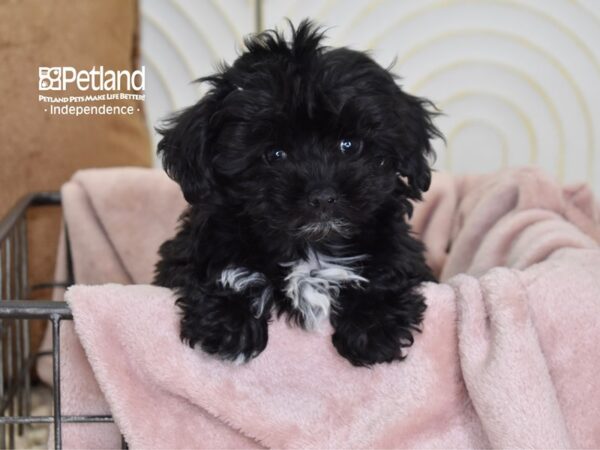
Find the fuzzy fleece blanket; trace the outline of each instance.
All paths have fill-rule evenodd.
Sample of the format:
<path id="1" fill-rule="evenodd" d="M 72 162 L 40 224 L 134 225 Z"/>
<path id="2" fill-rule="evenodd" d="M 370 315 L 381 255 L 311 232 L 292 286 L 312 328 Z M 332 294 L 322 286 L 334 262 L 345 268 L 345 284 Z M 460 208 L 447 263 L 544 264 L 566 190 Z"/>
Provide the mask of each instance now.
<path id="1" fill-rule="evenodd" d="M 413 227 L 428 246 L 428 261 L 443 282 L 422 285 L 428 305 L 424 326 L 404 362 L 357 369 L 338 356 L 327 333 L 307 333 L 277 321 L 271 325 L 268 348 L 258 358 L 243 366 L 218 361 L 183 345 L 178 339 L 178 316 L 170 290 L 149 285 L 159 243 L 171 235 L 184 204 L 176 185 L 158 171 L 136 169 L 80 171 L 63 189 L 64 211 L 72 246 L 77 285 L 69 289 L 66 298 L 74 312 L 74 324 L 62 324 L 62 402 L 64 414 L 113 414 L 117 425 L 63 425 L 64 448 L 119 448 L 121 431 L 131 448 L 518 448 L 600 448 L 600 364 L 597 347 L 600 340 L 600 210 L 587 186 L 563 187 L 533 169 L 510 170 L 493 176 L 457 177 L 436 173 L 431 189 L 415 211 Z"/>

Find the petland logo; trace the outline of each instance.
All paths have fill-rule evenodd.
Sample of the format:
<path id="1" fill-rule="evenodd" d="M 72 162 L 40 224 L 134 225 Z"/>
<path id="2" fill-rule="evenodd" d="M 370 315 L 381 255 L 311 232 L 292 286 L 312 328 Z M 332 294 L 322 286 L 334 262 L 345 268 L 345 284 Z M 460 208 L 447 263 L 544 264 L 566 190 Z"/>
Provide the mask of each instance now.
<path id="1" fill-rule="evenodd" d="M 123 90 L 132 91 L 145 91 L 145 67 L 143 66 L 138 70 L 133 71 L 125 70 L 105 70 L 103 66 L 94 67 L 90 70 L 77 70 L 73 67 L 64 66 L 66 67 L 39 67 L 39 91 L 64 91 L 70 86 L 76 86 L 81 91 L 119 91 Z"/>
<path id="2" fill-rule="evenodd" d="M 90 70 L 77 70 L 72 67 L 39 67 L 38 101 L 44 105 L 44 112 L 48 112 L 53 116 L 128 115 L 143 113 L 141 109 L 141 103 L 145 101 L 145 67 L 135 71 L 123 70 L 105 70 L 103 66 L 95 67 Z M 70 94 L 65 94 L 68 89 Z"/>

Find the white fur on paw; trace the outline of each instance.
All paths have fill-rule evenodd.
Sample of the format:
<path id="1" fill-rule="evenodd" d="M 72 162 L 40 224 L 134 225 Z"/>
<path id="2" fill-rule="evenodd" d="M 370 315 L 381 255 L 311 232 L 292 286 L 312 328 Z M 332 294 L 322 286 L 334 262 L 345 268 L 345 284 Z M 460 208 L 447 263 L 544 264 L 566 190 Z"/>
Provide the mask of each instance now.
<path id="1" fill-rule="evenodd" d="M 235 358 L 236 359 L 231 360 L 232 363 L 237 366 L 240 366 L 244 364 L 248 361 L 248 358 L 242 353 Z"/>
<path id="2" fill-rule="evenodd" d="M 263 313 L 266 305 L 272 297 L 273 293 L 272 287 L 265 275 L 259 272 L 253 272 L 246 268 L 242 267 L 231 267 L 222 271 L 219 282 L 223 287 L 232 289 L 236 292 L 242 292 L 250 288 L 261 288 L 262 292 L 259 296 L 252 299 L 254 313 L 256 317 L 260 317 Z"/>

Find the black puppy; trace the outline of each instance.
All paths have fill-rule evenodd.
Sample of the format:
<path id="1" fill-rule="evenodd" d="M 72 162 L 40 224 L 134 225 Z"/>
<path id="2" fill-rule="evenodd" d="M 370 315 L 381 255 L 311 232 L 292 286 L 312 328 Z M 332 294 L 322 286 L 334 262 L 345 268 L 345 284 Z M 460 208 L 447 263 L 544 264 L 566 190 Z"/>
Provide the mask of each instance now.
<path id="1" fill-rule="evenodd" d="M 424 260 L 423 245 L 412 236 L 406 220 L 412 211 L 410 199 L 419 199 L 430 183 L 430 138 L 440 135 L 431 122 L 430 103 L 401 91 L 392 75 L 363 53 L 344 48 L 330 49 L 322 46 L 322 33 L 306 20 L 293 30 L 289 43 L 278 31 L 268 31 L 246 39 L 246 51 L 230 66 L 225 66 L 215 75 L 202 79 L 213 86 L 204 98 L 169 121 L 158 147 L 166 172 L 179 183 L 190 206 L 182 216 L 177 236 L 162 245 L 154 283 L 175 289 L 182 312 L 181 338 L 193 347 L 197 344 L 206 352 L 240 362 L 255 357 L 266 347 L 271 313 L 286 314 L 291 321 L 311 330 L 328 318 L 334 328 L 333 343 L 340 354 L 357 366 L 403 359 L 402 347 L 410 346 L 427 307 L 417 288 L 421 282 L 434 279 Z"/>

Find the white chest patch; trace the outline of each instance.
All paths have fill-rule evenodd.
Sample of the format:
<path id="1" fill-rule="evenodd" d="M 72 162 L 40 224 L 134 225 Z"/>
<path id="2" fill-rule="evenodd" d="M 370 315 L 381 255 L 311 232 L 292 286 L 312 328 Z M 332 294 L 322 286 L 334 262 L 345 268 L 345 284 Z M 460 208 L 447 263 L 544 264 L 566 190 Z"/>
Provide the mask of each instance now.
<path id="1" fill-rule="evenodd" d="M 307 329 L 316 329 L 329 316 L 330 310 L 335 304 L 338 295 L 343 284 L 355 284 L 368 283 L 367 279 L 357 274 L 352 266 L 367 257 L 363 255 L 351 257 L 333 257 L 310 251 L 307 259 L 285 264 L 290 267 L 290 272 L 286 278 L 285 294 L 292 302 L 293 307 L 302 313 L 305 319 L 305 325 Z"/>

